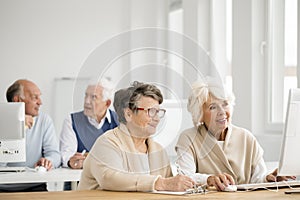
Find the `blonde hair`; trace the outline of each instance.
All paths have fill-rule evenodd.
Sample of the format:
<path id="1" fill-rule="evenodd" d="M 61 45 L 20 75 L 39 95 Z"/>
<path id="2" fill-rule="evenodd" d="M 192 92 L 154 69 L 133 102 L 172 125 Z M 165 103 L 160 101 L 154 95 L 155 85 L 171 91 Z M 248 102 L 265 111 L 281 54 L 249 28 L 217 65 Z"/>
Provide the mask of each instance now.
<path id="1" fill-rule="evenodd" d="M 218 99 L 225 100 L 227 100 L 232 110 L 234 105 L 235 98 L 233 93 L 226 90 L 223 84 L 218 82 L 214 79 L 210 77 L 208 77 L 204 79 L 206 80 L 199 80 L 195 81 L 192 85 L 192 89 L 188 99 L 187 109 L 191 114 L 194 125 L 197 126 L 201 122 L 203 115 L 203 104 L 208 101 L 209 98 L 214 97 Z"/>

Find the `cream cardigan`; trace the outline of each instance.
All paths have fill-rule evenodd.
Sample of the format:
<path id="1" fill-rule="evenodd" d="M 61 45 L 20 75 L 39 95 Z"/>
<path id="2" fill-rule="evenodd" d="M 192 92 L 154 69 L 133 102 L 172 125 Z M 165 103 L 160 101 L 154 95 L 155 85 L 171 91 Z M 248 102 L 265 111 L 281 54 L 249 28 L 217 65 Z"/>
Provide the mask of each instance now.
<path id="1" fill-rule="evenodd" d="M 192 156 L 195 163 L 196 171 L 195 173 L 207 174 L 228 173 L 234 178 L 236 184 L 241 184 L 250 183 L 251 177 L 254 171 L 254 169 L 263 159 L 263 150 L 253 135 L 245 129 L 237 127 L 232 125 L 228 127 L 228 129 L 223 148 L 220 147 L 217 143 L 217 139 L 208 132 L 204 125 L 202 125 L 197 128 L 192 128 L 185 130 L 180 136 L 177 144 L 175 148 L 177 152 L 184 152 L 183 155 L 178 155 L 178 157 L 185 156 L 184 154 L 188 154 Z"/>
<path id="2" fill-rule="evenodd" d="M 141 157 L 142 154 L 137 151 L 125 125 L 121 124 L 120 126 L 112 130 L 107 131 L 106 133 L 98 138 L 95 143 L 84 162 L 83 170 L 78 188 L 80 190 L 87 190 L 100 189 L 120 191 L 153 191 L 155 182 L 159 176 L 166 177 L 172 176 L 170 164 L 167 154 L 161 146 L 150 138 L 147 139 L 148 149 L 149 171 L 147 172 L 143 171 L 144 161 Z"/>

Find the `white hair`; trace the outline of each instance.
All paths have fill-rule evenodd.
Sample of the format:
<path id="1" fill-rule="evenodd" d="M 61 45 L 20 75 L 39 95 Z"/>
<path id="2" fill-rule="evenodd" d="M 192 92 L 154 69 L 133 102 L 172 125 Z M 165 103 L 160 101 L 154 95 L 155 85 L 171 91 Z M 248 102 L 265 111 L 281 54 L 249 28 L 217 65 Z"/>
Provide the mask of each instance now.
<path id="1" fill-rule="evenodd" d="M 104 101 L 108 100 L 112 100 L 113 99 L 114 91 L 114 87 L 110 80 L 109 79 L 105 77 L 106 78 L 102 78 L 99 80 L 91 79 L 89 82 L 88 86 L 99 86 L 103 88 L 102 94 L 103 100 Z"/>
<path id="2" fill-rule="evenodd" d="M 234 105 L 235 98 L 233 93 L 228 91 L 224 86 L 223 83 L 219 83 L 214 79 L 210 77 L 206 77 L 205 80 L 199 80 L 195 81 L 192 85 L 192 89 L 188 99 L 188 103 L 187 108 L 188 110 L 191 114 L 193 122 L 195 126 L 199 126 L 198 125 L 202 119 L 203 115 L 203 104 L 208 101 L 208 99 L 212 96 L 218 99 L 225 100 L 227 100 L 232 110 Z"/>

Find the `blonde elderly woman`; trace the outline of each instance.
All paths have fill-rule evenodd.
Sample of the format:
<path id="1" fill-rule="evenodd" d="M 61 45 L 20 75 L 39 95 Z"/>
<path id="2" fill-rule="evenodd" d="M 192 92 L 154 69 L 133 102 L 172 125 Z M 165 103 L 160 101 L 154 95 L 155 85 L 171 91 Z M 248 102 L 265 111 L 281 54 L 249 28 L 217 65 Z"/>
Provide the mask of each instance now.
<path id="1" fill-rule="evenodd" d="M 180 175 L 172 177 L 170 165 L 168 157 L 164 149 L 157 143 L 152 140 L 151 136 L 156 132 L 156 128 L 161 118 L 164 117 L 165 111 L 158 106 L 163 102 L 163 97 L 159 89 L 154 85 L 135 82 L 133 86 L 127 89 L 120 90 L 115 93 L 114 106 L 116 112 L 119 118 L 120 124 L 117 128 L 107 131 L 105 134 L 98 138 L 84 162 L 82 175 L 78 188 L 80 190 L 93 190 L 98 189 L 120 191 L 151 191 L 158 190 L 183 191 L 193 187 L 194 182 L 189 176 Z"/>
<path id="2" fill-rule="evenodd" d="M 223 89 L 223 86 L 214 81 L 212 78 L 207 78 L 204 82 L 196 81 L 192 86 L 192 90 L 188 100 L 188 110 L 192 116 L 194 127 L 186 130 L 180 136 L 176 146 L 176 150 L 178 158 L 178 165 L 182 168 L 183 172 L 191 177 L 199 184 L 206 184 L 209 186 L 215 186 L 217 190 L 222 191 L 229 185 L 264 182 L 269 181 L 277 181 L 286 180 L 289 178 L 295 179 L 295 177 L 281 177 L 277 176 L 277 169 L 268 175 L 265 163 L 263 157 L 263 150 L 253 135 L 248 130 L 236 126 L 231 123 L 232 114 L 234 102 L 234 96 Z"/>

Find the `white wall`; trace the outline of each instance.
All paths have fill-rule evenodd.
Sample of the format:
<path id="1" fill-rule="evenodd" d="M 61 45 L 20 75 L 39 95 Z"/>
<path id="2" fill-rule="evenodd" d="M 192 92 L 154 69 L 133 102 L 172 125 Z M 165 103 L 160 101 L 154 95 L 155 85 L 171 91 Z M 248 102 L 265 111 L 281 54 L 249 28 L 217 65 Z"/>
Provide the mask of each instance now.
<path id="1" fill-rule="evenodd" d="M 43 103 L 42 110 L 48 113 L 54 117 L 54 102 L 56 102 L 55 79 L 63 77 L 74 77 L 76 78 L 87 58 L 96 48 L 114 36 L 130 29 L 146 26 L 165 26 L 161 11 L 163 12 L 165 6 L 159 6 L 166 4 L 159 1 L 90 0 L 85 1 L 77 0 L 48 0 L 44 1 L 36 0 L 26 0 L 22 1 L 12 0 L 0 0 L 0 53 L 1 57 L 0 62 L 0 73 L 2 76 L 0 80 L 0 101 L 5 101 L 5 92 L 9 85 L 13 83 L 16 79 L 23 78 L 29 79 L 37 83 L 42 92 L 42 99 Z M 128 63 L 121 63 L 113 73 L 118 75 L 122 74 L 122 70 L 126 71 Z M 146 8 L 149 12 L 143 12 Z M 125 68 L 121 68 L 123 64 Z"/>
<path id="2" fill-rule="evenodd" d="M 1 75 L 0 84 L 1 101 L 5 101 L 4 96 L 7 88 L 15 79 L 24 78 L 30 79 L 37 83 L 42 91 L 43 111 L 52 114 L 54 89 L 54 79 L 58 77 L 76 77 L 83 63 L 90 53 L 100 44 L 113 35 L 127 28 L 126 15 L 127 11 L 123 9 L 127 2 L 120 0 L 109 0 L 105 1 L 91 0 L 86 1 L 76 0 L 53 0 L 49 1 L 29 0 L 22 1 L 12 0 L 0 0 L 0 53 L 1 57 L 0 62 L 0 71 Z"/>

